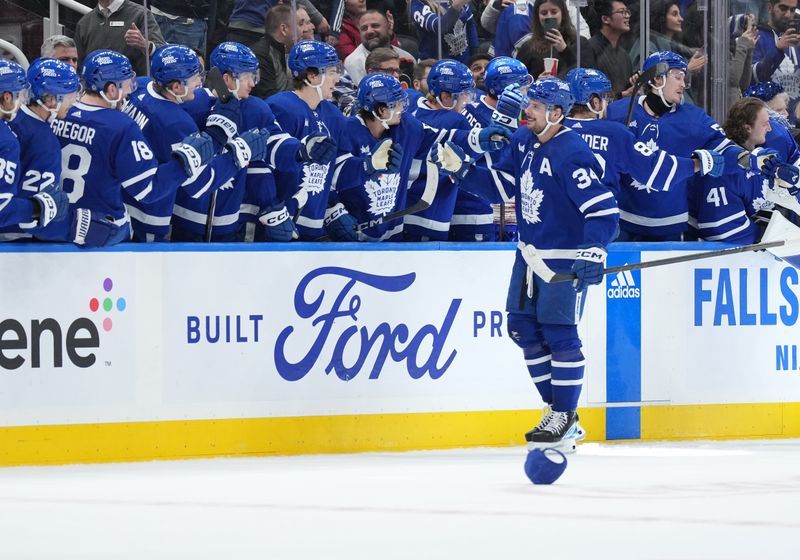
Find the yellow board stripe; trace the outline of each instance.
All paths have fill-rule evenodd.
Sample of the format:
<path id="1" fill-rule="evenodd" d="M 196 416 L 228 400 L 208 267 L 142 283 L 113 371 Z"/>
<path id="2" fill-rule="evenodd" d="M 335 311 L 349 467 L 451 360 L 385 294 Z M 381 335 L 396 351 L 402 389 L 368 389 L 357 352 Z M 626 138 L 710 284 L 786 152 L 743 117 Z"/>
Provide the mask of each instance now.
<path id="1" fill-rule="evenodd" d="M 479 411 L 459 412 L 328 416 L 147 422 L 13 427 L 0 428 L 0 466 L 130 461 L 213 457 L 397 451 L 485 446 L 523 445 L 523 434 L 539 421 L 539 411 Z M 777 437 L 800 437 L 800 403 L 746 404 L 642 407 L 641 422 L 642 440 L 670 439 Z M 605 441 L 605 408 L 590 408 L 578 410 L 589 441 Z"/>

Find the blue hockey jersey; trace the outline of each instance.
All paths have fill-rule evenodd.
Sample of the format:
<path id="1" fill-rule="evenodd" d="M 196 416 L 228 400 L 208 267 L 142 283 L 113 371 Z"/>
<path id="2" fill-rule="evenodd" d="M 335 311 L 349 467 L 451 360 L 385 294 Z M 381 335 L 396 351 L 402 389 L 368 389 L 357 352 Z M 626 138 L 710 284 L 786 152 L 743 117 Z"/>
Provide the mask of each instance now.
<path id="1" fill-rule="evenodd" d="M 735 158 L 742 149 L 725 136 L 720 126 L 700 108 L 692 105 L 677 105 L 658 119 L 652 116 L 642 106 L 644 95 L 635 104 L 629 127 L 636 139 L 644 144 L 650 151 L 663 150 L 672 155 L 687 158 L 697 149 L 713 149 L 725 156 L 725 173 L 733 172 L 739 168 Z M 680 236 L 688 227 L 689 197 L 687 193 L 691 185 L 685 185 L 686 179 L 681 181 L 673 177 L 670 184 L 642 183 L 635 180 L 623 181 L 624 201 L 620 199 L 620 226 L 622 230 L 633 234 L 659 238 Z M 624 123 L 630 100 L 624 99 L 611 104 L 608 109 L 608 120 Z"/>
<path id="2" fill-rule="evenodd" d="M 456 241 L 489 241 L 495 238 L 493 209 L 488 203 L 464 189 L 458 189 L 457 195 L 450 228 L 450 239 Z M 467 105 L 462 112 L 471 127 L 479 129 L 491 125 L 494 108 L 486 102 L 487 96 L 482 94 L 478 101 Z M 464 179 L 467 183 L 472 178 L 468 175 Z M 492 154 L 485 154 L 485 158 L 491 158 Z"/>
<path id="3" fill-rule="evenodd" d="M 782 160 L 800 167 L 800 151 L 794 138 L 784 125 L 774 118 L 770 118 L 771 130 L 766 134 L 765 143 L 760 146 L 776 150 Z"/>
<path id="4" fill-rule="evenodd" d="M 14 228 L 20 224 L 26 224 L 33 227 L 33 205 L 31 201 L 17 195 L 19 191 L 20 165 L 20 149 L 18 139 L 4 120 L 0 120 L 0 228 Z"/>
<path id="5" fill-rule="evenodd" d="M 493 52 L 493 56 L 512 56 L 516 48 L 516 43 L 531 31 L 531 24 L 532 2 L 526 4 L 524 9 L 520 7 L 515 3 L 502 11 L 499 16 L 497 22 L 496 32 L 492 46 Z"/>
<path id="6" fill-rule="evenodd" d="M 533 133 L 523 127 L 514 133 L 508 146 L 498 155 L 492 169 L 480 164 L 471 170 L 476 180 L 468 184 L 474 193 L 491 202 L 501 203 L 515 197 L 518 233 L 521 241 L 534 246 L 552 269 L 565 273 L 571 269 L 577 248 L 604 247 L 613 239 L 617 229 L 619 213 L 613 193 L 598 180 L 602 171 L 592 152 L 578 134 L 565 127 L 543 145 Z"/>
<path id="7" fill-rule="evenodd" d="M 289 170 L 278 168 L 274 174 L 279 197 L 286 200 L 300 187 L 307 191 L 308 199 L 296 221 L 298 231 L 302 240 L 310 240 L 317 239 L 325 234 L 323 226 L 325 212 L 328 207 L 329 195 L 335 166 L 333 162 L 329 164 L 307 163 Z M 314 111 L 291 90 L 273 95 L 267 101 L 281 129 L 292 137 L 300 140 L 312 134 L 319 133 L 328 135 L 338 143 L 342 141 L 342 131 L 344 127 L 345 118 L 334 104 L 328 101 L 322 101 Z"/>
<path id="8" fill-rule="evenodd" d="M 63 190 L 68 193 L 71 205 L 90 209 L 94 213 L 113 222 L 116 226 L 130 230 L 130 218 L 126 205 L 148 212 L 163 206 L 166 200 L 173 200 L 178 187 L 188 178 L 182 166 L 176 157 L 160 166 L 136 121 L 120 111 L 98 107 L 79 102 L 71 107 L 65 119 L 53 121 L 51 128 L 61 143 L 62 166 L 61 181 Z"/>
<path id="9" fill-rule="evenodd" d="M 466 63 L 471 54 L 471 50 L 478 48 L 477 26 L 472 10 L 468 4 L 458 11 L 450 7 L 449 2 L 439 0 L 440 11 L 434 11 L 427 3 L 420 0 L 412 0 L 409 8 L 411 18 L 420 30 L 419 59 L 432 58 L 436 59 L 445 58 L 457 60 Z M 438 46 L 439 28 L 440 24 L 442 37 L 442 53 L 439 57 Z"/>

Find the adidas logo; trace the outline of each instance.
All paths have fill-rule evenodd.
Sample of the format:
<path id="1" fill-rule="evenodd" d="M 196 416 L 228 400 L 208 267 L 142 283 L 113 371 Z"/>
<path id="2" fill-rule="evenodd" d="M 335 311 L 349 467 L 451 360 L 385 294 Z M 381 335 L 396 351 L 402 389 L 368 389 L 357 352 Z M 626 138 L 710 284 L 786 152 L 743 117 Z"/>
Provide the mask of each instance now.
<path id="1" fill-rule="evenodd" d="M 611 299 L 626 298 L 624 299 L 639 298 L 640 296 L 640 288 L 636 286 L 636 283 L 631 271 L 620 271 L 610 283 L 610 287 L 607 291 L 607 297 Z"/>
<path id="2" fill-rule="evenodd" d="M 569 128 L 576 129 L 582 128 L 582 126 L 580 122 L 576 122 Z"/>
<path id="3" fill-rule="evenodd" d="M 80 110 L 76 110 L 78 111 L 74 111 L 71 116 L 75 118 L 81 118 L 82 116 L 82 114 Z"/>

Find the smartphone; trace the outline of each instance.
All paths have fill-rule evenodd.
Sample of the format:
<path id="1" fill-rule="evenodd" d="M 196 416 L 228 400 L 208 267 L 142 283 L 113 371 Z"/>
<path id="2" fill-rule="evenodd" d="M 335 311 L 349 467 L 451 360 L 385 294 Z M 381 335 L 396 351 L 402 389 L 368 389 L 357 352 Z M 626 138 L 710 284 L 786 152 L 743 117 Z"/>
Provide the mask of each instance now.
<path id="1" fill-rule="evenodd" d="M 232 95 L 223 79 L 222 74 L 217 67 L 212 67 L 206 75 L 205 86 L 206 87 L 214 91 L 218 99 L 224 103 L 226 103 L 231 99 Z"/>
<path id="2" fill-rule="evenodd" d="M 545 34 L 549 31 L 558 27 L 558 22 L 557 18 L 553 17 L 549 17 L 544 19 L 543 23 L 543 27 Z"/>

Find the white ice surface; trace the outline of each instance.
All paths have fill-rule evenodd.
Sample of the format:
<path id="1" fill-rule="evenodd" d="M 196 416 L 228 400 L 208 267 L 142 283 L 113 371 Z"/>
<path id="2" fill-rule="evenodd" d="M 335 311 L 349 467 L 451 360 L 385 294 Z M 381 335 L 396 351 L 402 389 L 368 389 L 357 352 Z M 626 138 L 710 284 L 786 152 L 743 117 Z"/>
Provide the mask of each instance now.
<path id="1" fill-rule="evenodd" d="M 582 444 L 561 479 L 551 486 L 532 486 L 523 473 L 524 448 L 503 448 L 397 453 L 204 460 L 102 465 L 0 469 L 0 560 L 29 559 L 335 559 L 388 558 L 493 559 L 520 558 L 751 559 L 800 558 L 800 440 L 602 444 Z"/>

